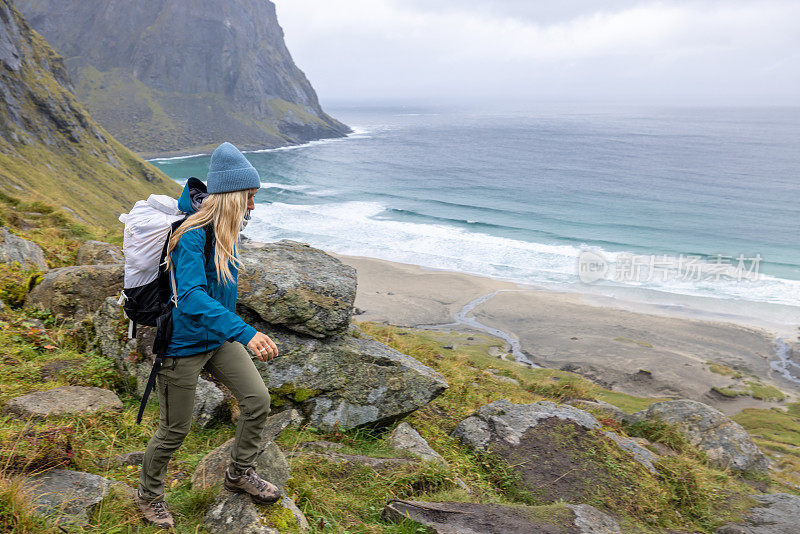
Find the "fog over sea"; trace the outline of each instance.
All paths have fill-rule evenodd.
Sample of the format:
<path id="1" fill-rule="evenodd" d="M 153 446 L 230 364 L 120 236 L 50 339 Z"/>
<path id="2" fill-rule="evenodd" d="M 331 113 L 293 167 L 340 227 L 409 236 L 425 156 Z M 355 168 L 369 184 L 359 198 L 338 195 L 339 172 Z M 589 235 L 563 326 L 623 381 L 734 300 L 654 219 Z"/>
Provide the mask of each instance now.
<path id="1" fill-rule="evenodd" d="M 788 324 L 800 318 L 800 108 L 584 107 L 545 105 L 501 112 L 425 106 L 328 107 L 326 111 L 356 130 L 346 139 L 316 141 L 303 146 L 246 153 L 263 178 L 257 209 L 244 234 L 256 240 L 271 241 L 288 238 L 341 254 L 365 256 L 481 275 L 552 288 L 602 294 L 669 307 L 687 307 L 701 302 L 720 312 L 767 314 Z M 192 175 L 204 179 L 209 155 L 150 160 L 180 184 Z M 580 279 L 578 270 L 587 260 L 604 268 Z"/>

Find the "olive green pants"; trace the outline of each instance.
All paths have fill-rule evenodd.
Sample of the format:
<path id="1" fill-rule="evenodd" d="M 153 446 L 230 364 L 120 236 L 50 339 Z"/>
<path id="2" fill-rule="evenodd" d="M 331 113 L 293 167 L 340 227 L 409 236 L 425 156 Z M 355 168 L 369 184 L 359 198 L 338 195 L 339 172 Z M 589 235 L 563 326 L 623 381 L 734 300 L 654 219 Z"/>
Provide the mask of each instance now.
<path id="1" fill-rule="evenodd" d="M 148 443 L 143 459 L 140 481 L 140 489 L 143 495 L 152 499 L 158 498 L 164 494 L 164 479 L 168 463 L 172 455 L 179 447 L 190 430 L 197 383 L 200 372 L 204 367 L 233 393 L 239 403 L 241 413 L 236 428 L 234 442 L 231 452 L 231 461 L 245 467 L 253 466 L 258 453 L 261 435 L 266 419 L 270 412 L 270 396 L 266 386 L 244 346 L 237 342 L 226 342 L 216 350 L 187 357 L 165 358 L 157 377 L 157 384 L 160 413 L 159 427 Z"/>

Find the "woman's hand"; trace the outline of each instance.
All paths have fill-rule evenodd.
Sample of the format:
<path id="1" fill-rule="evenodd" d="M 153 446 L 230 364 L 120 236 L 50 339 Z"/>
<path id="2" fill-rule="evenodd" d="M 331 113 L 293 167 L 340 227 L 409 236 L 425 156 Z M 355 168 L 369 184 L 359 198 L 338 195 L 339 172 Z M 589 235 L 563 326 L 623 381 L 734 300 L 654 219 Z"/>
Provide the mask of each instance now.
<path id="1" fill-rule="evenodd" d="M 248 342 L 247 346 L 260 360 L 265 362 L 272 359 L 278 355 L 278 349 L 274 342 L 266 335 L 260 332 L 256 332 L 252 339 Z"/>

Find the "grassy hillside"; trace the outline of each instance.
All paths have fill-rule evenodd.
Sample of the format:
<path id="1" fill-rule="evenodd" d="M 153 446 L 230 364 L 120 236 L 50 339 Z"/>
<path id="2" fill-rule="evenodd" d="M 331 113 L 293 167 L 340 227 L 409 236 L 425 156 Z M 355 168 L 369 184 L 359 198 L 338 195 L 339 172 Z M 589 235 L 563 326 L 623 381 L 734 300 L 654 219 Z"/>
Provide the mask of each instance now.
<path id="1" fill-rule="evenodd" d="M 28 202 L 44 202 L 56 210 L 69 212 L 81 222 L 92 225 L 110 226 L 115 223 L 118 214 L 129 209 L 135 201 L 154 193 L 176 194 L 179 188 L 167 176 L 120 144 L 94 121 L 69 90 L 71 85 L 62 60 L 39 34 L 32 30 L 7 0 L 0 0 L 0 8 L 6 15 L 8 21 L 3 23 L 5 45 L 15 49 L 20 60 L 9 60 L 0 71 L 0 98 L 4 103 L 0 110 L 0 189 L 7 194 Z"/>
<path id="2" fill-rule="evenodd" d="M 520 488 L 516 474 L 505 466 L 476 456 L 450 436 L 455 425 L 477 408 L 502 397 L 517 403 L 578 398 L 605 400 L 631 413 L 659 399 L 638 398 L 606 390 L 575 374 L 558 370 L 530 369 L 493 356 L 502 343 L 485 335 L 409 329 L 359 322 L 362 332 L 415 358 L 443 374 L 450 386 L 443 395 L 405 419 L 446 459 L 448 466 L 427 465 L 398 467 L 379 472 L 308 456 L 289 457 L 292 474 L 289 484 L 290 495 L 307 515 L 314 533 L 408 534 L 421 532 L 416 524 L 389 524 L 379 515 L 388 498 L 547 505 L 539 510 L 556 519 L 567 514 L 562 502 L 551 503 Z M 123 412 L 73 416 L 31 422 L 0 415 L 0 531 L 53 534 L 59 532 L 31 513 L 28 496 L 20 488 L 20 476 L 27 470 L 58 466 L 95 473 L 135 487 L 139 468 L 117 466 L 108 461 L 117 454 L 143 449 L 157 425 L 158 405 L 149 403 L 141 426 L 134 423 L 138 402 L 129 382 L 116 373 L 112 361 L 88 352 L 71 326 L 57 323 L 50 314 L 16 308 L 36 274 L 7 265 L 0 270 L 0 296 L 9 306 L 0 315 L 0 406 L 17 395 L 64 385 L 100 386 L 115 390 L 124 402 Z M 779 464 L 780 470 L 757 476 L 741 476 L 710 466 L 702 453 L 687 444 L 671 427 L 654 425 L 631 427 L 597 412 L 604 429 L 647 438 L 674 451 L 657 462 L 660 474 L 656 477 L 600 439 L 585 448 L 569 447 L 576 439 L 587 440 L 587 436 L 559 436 L 575 463 L 593 462 L 614 476 L 597 485 L 586 501 L 619 517 L 625 533 L 711 532 L 722 523 L 737 519 L 751 503 L 748 494 L 765 491 L 799 493 L 792 480 L 800 466 L 800 450 L 797 438 L 800 405 L 791 405 L 787 411 L 743 411 L 737 418 Z M 203 533 L 202 516 L 216 492 L 192 490 L 188 479 L 202 456 L 234 435 L 234 424 L 226 423 L 207 430 L 194 429 L 175 456 L 167 474 L 168 498 L 178 522 L 177 532 Z M 51 266 L 70 265 L 81 239 L 118 237 L 53 214 L 48 206 L 0 198 L 0 216 L 11 225 L 12 231 L 41 243 Z M 391 428 L 325 432 L 307 425 L 285 430 L 277 441 L 284 451 L 298 451 L 302 442 L 327 439 L 344 445 L 340 452 L 383 457 L 403 457 L 386 442 Z M 115 493 L 92 518 L 89 533 L 158 532 L 142 525 L 136 511 L 123 493 Z M 465 482 L 471 491 L 462 490 L 456 479 Z M 289 524 L 284 532 L 297 531 Z"/>

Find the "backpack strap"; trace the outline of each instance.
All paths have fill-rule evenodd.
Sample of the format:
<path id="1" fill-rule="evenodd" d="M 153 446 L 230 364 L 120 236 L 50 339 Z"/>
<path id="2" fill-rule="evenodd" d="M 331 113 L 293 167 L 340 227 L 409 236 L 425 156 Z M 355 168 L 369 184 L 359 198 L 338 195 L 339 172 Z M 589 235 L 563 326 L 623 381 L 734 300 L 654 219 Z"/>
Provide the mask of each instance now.
<path id="1" fill-rule="evenodd" d="M 157 355 L 154 361 L 153 366 L 144 391 L 142 397 L 136 420 L 136 424 L 140 424 L 142 419 L 146 404 L 149 396 L 155 384 L 156 378 L 160 370 L 163 360 L 162 355 Z"/>

